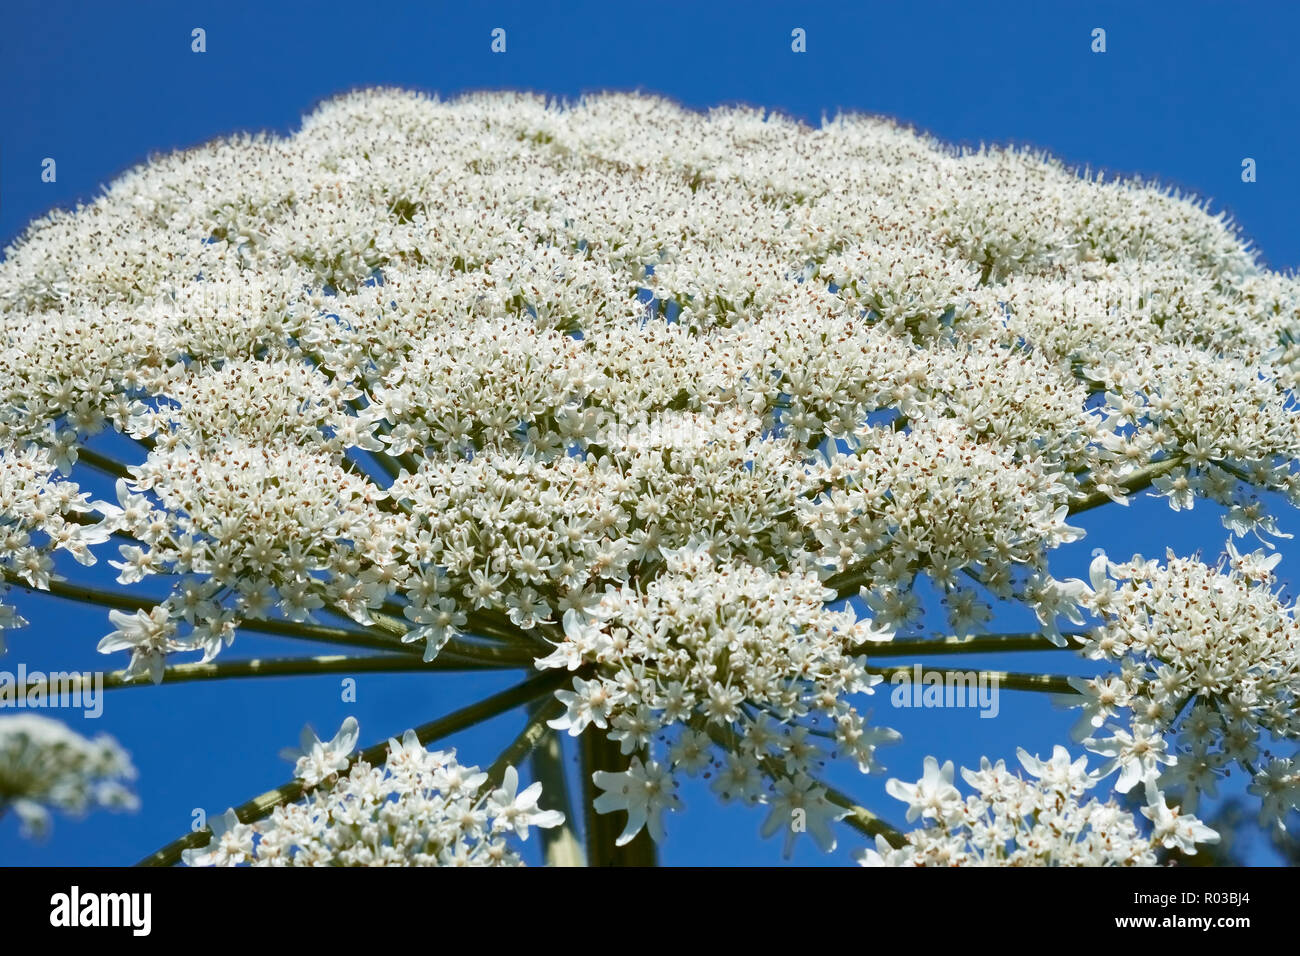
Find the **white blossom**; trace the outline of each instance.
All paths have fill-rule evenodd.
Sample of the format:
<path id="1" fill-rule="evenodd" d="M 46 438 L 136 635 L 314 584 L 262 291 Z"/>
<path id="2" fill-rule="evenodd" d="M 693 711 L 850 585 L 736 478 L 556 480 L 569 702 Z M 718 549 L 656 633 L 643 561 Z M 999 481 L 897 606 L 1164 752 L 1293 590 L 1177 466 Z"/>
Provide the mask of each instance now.
<path id="1" fill-rule="evenodd" d="M 240 823 L 233 809 L 211 821 L 212 834 L 206 846 L 185 851 L 184 862 L 190 866 L 414 866 L 523 865 L 506 836 L 526 839 L 531 827 L 555 827 L 565 822 L 563 813 L 538 808 L 541 785 L 535 782 L 519 792 L 517 770 L 506 766 L 499 788 L 486 789 L 487 774 L 458 764 L 454 751 L 428 751 L 411 730 L 400 740 L 390 738 L 384 766 L 373 766 L 362 759 L 344 761 L 337 778 L 325 786 L 320 779 L 302 778 L 309 793 L 299 802 L 277 806 L 269 817 L 247 824 Z M 357 723 L 350 717 L 343 728 L 355 733 Z"/>
<path id="2" fill-rule="evenodd" d="M 934 757 L 926 757 L 924 778 L 913 785 L 890 779 L 890 794 L 909 804 L 909 822 L 924 812 L 928 825 L 905 832 L 896 843 L 879 834 L 874 845 L 858 854 L 863 866 L 1154 866 L 1160 849 L 1176 849 L 1193 855 L 1197 844 L 1218 842 L 1218 834 L 1191 815 L 1180 812 L 1149 782 L 1145 788 L 1148 803 L 1141 811 L 1151 824 L 1141 828 L 1136 817 L 1112 800 L 1083 799 L 1102 776 L 1086 770 L 1086 755 L 1073 760 L 1066 748 L 1058 745 L 1048 761 L 1019 750 L 1019 760 L 1031 780 L 1009 771 L 1003 761 L 991 762 L 984 757 L 978 770 L 962 769 L 962 777 L 976 793 L 963 797 L 954 786 L 951 760 L 940 768 Z"/>
<path id="3" fill-rule="evenodd" d="M 91 739 L 77 733 L 58 721 L 36 715 L 24 714 L 0 717 L 0 815 L 10 808 L 18 815 L 24 835 L 42 836 L 50 826 L 50 808 L 79 815 L 94 807 L 133 811 L 140 803 L 128 785 L 136 778 L 136 769 L 117 741 L 105 733 Z"/>

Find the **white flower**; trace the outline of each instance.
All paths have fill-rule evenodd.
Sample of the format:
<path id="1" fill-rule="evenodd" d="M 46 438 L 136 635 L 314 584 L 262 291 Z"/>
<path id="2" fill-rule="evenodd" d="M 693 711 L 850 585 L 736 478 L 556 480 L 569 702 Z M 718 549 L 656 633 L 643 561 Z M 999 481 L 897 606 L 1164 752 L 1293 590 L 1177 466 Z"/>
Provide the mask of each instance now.
<path id="1" fill-rule="evenodd" d="M 526 840 L 530 827 L 550 828 L 562 825 L 565 819 L 564 814 L 553 810 L 547 811 L 541 810 L 536 806 L 542 790 L 541 782 L 531 783 L 524 791 L 517 793 L 518 773 L 513 767 L 507 767 L 504 772 L 502 786 L 492 792 L 487 804 L 487 812 L 494 820 L 494 827 L 499 830 L 511 830 L 522 840 Z"/>
<path id="2" fill-rule="evenodd" d="M 689 775 L 694 775 L 712 766 L 713 742 L 707 733 L 686 728 L 670 749 L 669 759 L 675 769 L 680 769 Z"/>
<path id="3" fill-rule="evenodd" d="M 606 728 L 609 715 L 619 693 L 610 689 L 602 680 L 587 680 L 575 676 L 573 683 L 574 691 L 557 690 L 555 697 L 568 708 L 565 714 L 548 721 L 548 726 L 560 730 L 567 730 L 571 736 L 579 736 L 590 723 L 601 729 Z"/>
<path id="4" fill-rule="evenodd" d="M 1196 843 L 1217 840 L 1217 835 L 1193 816 L 1172 810 L 1148 779 L 1146 783 L 1148 806 L 1142 811 L 1154 824 L 1147 835 L 1139 828 L 1133 815 L 1112 801 L 1080 800 L 1083 793 L 1096 785 L 1097 777 L 1087 772 L 1085 756 L 1072 761 L 1068 751 L 1057 746 L 1050 761 L 1041 761 L 1020 750 L 1021 763 L 1037 779 L 1027 780 L 1008 772 L 1002 760 L 995 764 L 983 757 L 979 771 L 962 769 L 962 776 L 978 793 L 963 800 L 954 794 L 943 826 L 929 825 L 902 833 L 894 846 L 883 835 L 877 836 L 875 849 L 863 850 L 857 858 L 865 866 L 1058 866 L 1157 865 L 1159 847 L 1175 847 L 1192 853 Z M 914 808 L 917 795 L 905 787 L 892 794 Z M 937 764 L 927 764 L 927 772 L 933 768 L 938 778 Z"/>
<path id="5" fill-rule="evenodd" d="M 680 802 L 675 792 L 671 775 L 665 767 L 653 761 L 644 765 L 639 757 L 633 757 L 627 770 L 622 772 L 597 771 L 592 774 L 593 782 L 604 791 L 592 804 L 598 813 L 609 813 L 622 810 L 627 812 L 627 823 L 615 844 L 622 846 L 629 842 L 645 827 L 654 841 L 659 842 L 664 838 L 662 812 L 680 809 Z"/>
<path id="6" fill-rule="evenodd" d="M 1272 760 L 1256 771 L 1248 791 L 1261 799 L 1260 823 L 1274 822 L 1280 830 L 1286 830 L 1286 820 L 1290 813 L 1300 806 L 1300 774 L 1294 760 L 1286 758 Z"/>
<path id="7" fill-rule="evenodd" d="M 900 849 L 893 847 L 883 835 L 877 835 L 875 839 L 875 847 L 863 849 L 854 855 L 860 866 L 869 867 L 886 867 L 907 865 L 912 857 L 908 849 Z"/>
<path id="8" fill-rule="evenodd" d="M 213 837 L 206 847 L 187 851 L 183 860 L 191 866 L 475 866 L 523 865 L 509 840 L 527 838 L 529 827 L 561 825 L 563 814 L 538 809 L 541 786 L 535 783 L 519 793 L 517 771 L 506 767 L 499 788 L 486 790 L 487 773 L 458 764 L 454 751 L 427 751 L 413 730 L 408 730 L 400 740 L 390 739 L 387 761 L 379 768 L 357 759 L 328 787 L 317 787 L 299 802 L 276 807 L 270 817 L 242 826 L 231 811 L 212 822 Z"/>
<path id="9" fill-rule="evenodd" d="M 1300 638 L 1294 607 L 1283 603 L 1274 584 L 1275 557 L 1261 552 L 1243 556 L 1230 541 L 1218 566 L 1169 554 L 1163 563 L 1136 557 L 1108 568 L 1118 585 L 1092 607 L 1103 623 L 1089 635 L 1084 655 L 1094 660 L 1117 662 L 1119 673 L 1072 681 L 1084 714 L 1077 730 L 1092 733 L 1084 745 L 1112 758 L 1103 771 L 1122 770 L 1115 788 L 1124 793 L 1149 774 L 1157 774 L 1161 788 L 1176 787 L 1183 806 L 1194 808 L 1201 793 L 1211 794 L 1234 762 L 1253 775 L 1261 737 L 1265 734 L 1294 739 L 1300 730 L 1294 706 L 1300 692 L 1297 668 Z M 1106 723 L 1114 736 L 1102 737 L 1095 732 Z M 1272 811 L 1287 812 L 1274 801 L 1264 801 Z"/>
<path id="10" fill-rule="evenodd" d="M 1089 749 L 1112 759 L 1101 769 L 1101 776 L 1106 776 L 1118 769 L 1120 774 L 1114 788 L 1120 793 L 1127 793 L 1137 784 L 1150 777 L 1158 777 L 1161 765 L 1173 765 L 1177 758 L 1166 752 L 1167 746 L 1164 737 L 1149 726 L 1135 724 L 1132 733 L 1118 728 L 1114 729 L 1112 737 L 1102 739 L 1090 738 L 1082 742 Z"/>
<path id="11" fill-rule="evenodd" d="M 208 823 L 213 835 L 205 847 L 188 849 L 182 852 L 182 860 L 186 866 L 234 866 L 243 863 L 253 855 L 255 830 L 253 826 L 240 823 L 233 808 Z"/>
<path id="12" fill-rule="evenodd" d="M 783 830 L 786 835 L 784 853 L 788 857 L 799 833 L 806 832 L 823 852 L 833 852 L 837 843 L 830 824 L 845 817 L 849 811 L 830 802 L 825 788 L 804 774 L 798 774 L 793 777 L 778 779 L 774 785 L 774 796 L 771 800 L 769 814 L 762 826 L 761 833 L 765 838 Z"/>
<path id="13" fill-rule="evenodd" d="M 1141 811 L 1152 822 L 1153 840 L 1166 848 L 1176 849 L 1185 854 L 1194 855 L 1198 843 L 1217 843 L 1219 839 L 1218 833 L 1192 816 L 1182 814 L 1179 810 L 1168 805 L 1162 793 L 1151 784 L 1146 788 L 1147 804 Z"/>
<path id="14" fill-rule="evenodd" d="M 310 725 L 304 726 L 300 736 L 300 746 L 298 750 L 286 749 L 282 754 L 287 759 L 295 761 L 294 775 L 308 787 L 313 787 L 347 767 L 359 736 L 359 725 L 355 718 L 349 717 L 344 720 L 335 736 L 328 742 L 322 742 Z"/>
<path id="15" fill-rule="evenodd" d="M 1048 761 L 1042 761 L 1021 748 L 1017 750 L 1018 759 L 1027 772 L 1041 780 L 1043 785 L 1067 793 L 1077 795 L 1095 785 L 1095 778 L 1086 771 L 1087 757 L 1081 755 L 1078 759 L 1072 761 L 1068 751 L 1064 746 L 1056 745 L 1053 749 L 1052 758 Z"/>
<path id="16" fill-rule="evenodd" d="M 98 649 L 102 654 L 121 650 L 129 650 L 132 657 L 126 673 L 132 677 L 147 673 L 155 684 L 161 681 L 168 652 L 180 646 L 174 639 L 176 625 L 168 608 L 160 605 L 147 611 L 142 609 L 132 613 L 116 610 L 109 611 L 109 619 L 117 628 L 99 642 Z"/>
<path id="17" fill-rule="evenodd" d="M 952 761 L 947 761 L 941 767 L 934 756 L 927 756 L 923 763 L 924 770 L 923 777 L 914 784 L 908 784 L 894 778 L 886 782 L 886 790 L 892 796 L 908 804 L 906 818 L 909 823 L 919 818 L 943 821 L 960 805 L 960 793 L 953 784 L 954 766 Z"/>

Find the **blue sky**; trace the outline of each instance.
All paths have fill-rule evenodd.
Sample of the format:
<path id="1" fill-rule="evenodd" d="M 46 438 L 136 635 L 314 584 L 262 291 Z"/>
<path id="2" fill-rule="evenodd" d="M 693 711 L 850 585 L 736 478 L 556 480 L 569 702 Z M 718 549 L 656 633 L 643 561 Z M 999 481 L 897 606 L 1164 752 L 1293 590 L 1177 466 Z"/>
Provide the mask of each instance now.
<path id="1" fill-rule="evenodd" d="M 1231 213 L 1274 269 L 1300 266 L 1298 163 L 1300 67 L 1290 49 L 1300 10 L 1290 3 L 996 3 L 733 4 L 659 3 L 651 11 L 605 3 L 337 3 L 288 4 L 135 2 L 115 11 L 104 4 L 8 0 L 0 17 L 0 244 L 11 242 L 34 216 L 94 196 L 102 184 L 148 156 L 242 129 L 287 132 L 320 99 L 360 85 L 402 85 L 447 95 L 484 88 L 525 88 L 569 97 L 600 89 L 638 89 L 669 95 L 694 108 L 738 101 L 775 108 L 813 122 L 841 110 L 888 114 L 954 143 L 1017 142 L 1044 148 L 1072 163 L 1153 177 L 1206 197 Z M 358 716 L 367 743 L 453 709 L 511 678 L 362 675 L 357 705 L 340 702 L 337 677 L 247 681 L 114 691 L 102 718 L 79 729 L 114 733 L 131 750 L 141 771 L 142 813 L 56 820 L 53 836 L 41 847 L 19 840 L 13 819 L 0 820 L 0 863 L 127 864 L 186 829 L 195 806 L 216 812 L 283 781 L 290 768 L 276 756 L 306 720 L 331 733 L 349 712 Z M 876 700 L 876 718 L 905 732 L 905 743 L 885 754 L 891 772 L 915 780 L 926 752 L 974 763 L 982 753 L 1011 758 L 1017 745 L 1046 753 L 1073 721 L 1043 698 L 1006 692 L 996 721 L 954 711 L 891 712 L 886 698 Z M 1102 508 L 1083 519 L 1090 536 L 1064 553 L 1058 574 L 1082 574 L 1094 547 L 1158 554 L 1223 546 L 1217 513 L 1201 506 L 1189 517 L 1146 499 L 1125 510 Z M 669 863 L 779 863 L 780 842 L 756 840 L 762 812 L 720 809 L 708 795 L 686 788 L 687 813 L 671 819 L 662 858 Z M 3 668 L 103 667 L 93 645 L 108 628 L 102 614 L 46 598 L 22 605 L 33 626 L 11 634 Z M 516 713 L 454 740 L 466 761 L 488 764 L 521 723 Z M 899 819 L 881 783 L 848 773 L 835 778 L 876 810 Z M 242 656 L 292 653 L 298 646 L 244 635 L 232 651 Z M 1007 669 L 1047 668 L 1046 657 L 999 658 Z M 490 30 L 508 30 L 508 53 L 490 53 Z M 797 26 L 807 33 L 807 54 L 791 53 L 790 32 Z M 189 50 L 193 27 L 207 30 L 207 53 Z M 58 182 L 41 183 L 41 161 L 57 160 Z M 1300 561 L 1295 546 L 1284 542 L 1283 577 Z M 1107 30 L 1107 53 L 1090 52 L 1095 27 Z M 1244 157 L 1256 159 L 1257 182 L 1240 182 Z M 846 830 L 835 863 L 860 842 Z M 795 862 L 818 862 L 818 854 L 797 851 Z M 1050 668 L 1064 671 L 1070 662 L 1053 656 Z"/>

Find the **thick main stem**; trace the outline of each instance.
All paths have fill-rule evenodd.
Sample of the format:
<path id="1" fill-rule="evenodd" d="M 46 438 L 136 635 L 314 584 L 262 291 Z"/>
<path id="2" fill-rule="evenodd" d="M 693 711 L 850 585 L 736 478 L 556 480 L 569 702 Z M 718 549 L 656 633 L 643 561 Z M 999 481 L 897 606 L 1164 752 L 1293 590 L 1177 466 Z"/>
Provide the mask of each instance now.
<path id="1" fill-rule="evenodd" d="M 560 826 L 541 830 L 539 834 L 545 863 L 550 866 L 565 867 L 584 866 L 586 861 L 577 832 L 578 823 L 576 818 L 564 761 L 564 748 L 560 733 L 551 730 L 531 752 L 530 761 L 533 778 L 542 784 L 542 791 L 548 807 L 556 809 L 565 814 L 565 823 Z"/>

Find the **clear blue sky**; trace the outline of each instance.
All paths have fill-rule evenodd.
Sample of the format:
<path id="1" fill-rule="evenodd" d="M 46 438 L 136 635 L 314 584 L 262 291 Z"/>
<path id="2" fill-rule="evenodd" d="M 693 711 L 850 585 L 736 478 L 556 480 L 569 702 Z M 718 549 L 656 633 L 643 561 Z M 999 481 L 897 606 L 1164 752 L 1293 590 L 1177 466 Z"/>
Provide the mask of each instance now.
<path id="1" fill-rule="evenodd" d="M 888 2 L 855 4 L 661 3 L 650 9 L 606 3 L 259 3 L 79 3 L 8 0 L 0 14 L 0 243 L 9 243 L 37 214 L 93 196 L 102 185 L 152 152 L 184 147 L 236 130 L 289 131 L 318 100 L 359 85 L 402 85 L 444 94 L 487 88 L 522 88 L 569 96 L 600 89 L 639 89 L 669 95 L 694 108 L 738 101 L 776 108 L 814 122 L 841 109 L 887 114 L 958 143 L 1018 141 L 1047 149 L 1069 162 L 1154 177 L 1204 196 L 1232 214 L 1275 269 L 1300 265 L 1300 189 L 1296 189 L 1300 68 L 1290 46 L 1300 26 L 1300 9 L 1289 3 L 1200 3 Z M 142 813 L 56 820 L 53 836 L 40 848 L 18 840 L 13 819 L 0 820 L 0 863 L 127 864 L 186 829 L 194 806 L 220 811 L 284 780 L 289 768 L 276 755 L 306 720 L 331 733 L 348 712 L 358 716 L 366 744 L 427 720 L 511 680 L 362 675 L 357 705 L 340 703 L 337 678 L 250 681 L 113 692 L 102 720 L 73 724 L 118 735 L 141 768 Z M 906 742 L 885 754 L 892 772 L 915 780 L 925 752 L 972 764 L 982 753 L 1011 758 L 1017 745 L 1047 753 L 1073 720 L 1043 699 L 1006 692 L 998 720 L 972 720 L 970 712 L 891 711 L 886 697 L 877 700 L 877 718 L 905 732 Z M 1071 548 L 1058 573 L 1083 573 L 1094 546 L 1153 553 L 1222 546 L 1217 514 L 1199 505 L 1190 519 L 1147 499 L 1124 512 L 1105 508 L 1088 516 L 1089 539 Z M 762 813 L 719 809 L 710 796 L 687 789 L 688 812 L 671 819 L 662 858 L 669 863 L 768 863 L 780 861 L 780 841 L 757 842 Z M 12 633 L 0 668 L 104 667 L 92 647 L 108 628 L 102 615 L 47 599 L 25 604 L 31 628 Z M 518 714 L 454 740 L 466 761 L 487 765 L 520 724 Z M 881 783 L 848 773 L 836 777 L 878 811 L 899 818 Z M 288 654 L 298 647 L 243 635 L 232 654 Z M 1092 28 L 1106 28 L 1109 50 L 1100 56 L 1089 49 Z M 508 30 L 508 53 L 489 52 L 492 28 Z M 1030 670 L 1046 659 L 1021 655 L 998 666 Z M 190 30 L 207 30 L 207 53 L 190 52 Z M 1258 182 L 1240 182 L 1242 158 L 1257 160 Z M 790 52 L 790 31 L 807 31 L 807 54 Z M 59 164 L 56 184 L 39 181 L 45 156 Z M 1283 577 L 1291 577 L 1300 553 L 1284 544 Z M 836 863 L 861 843 L 846 830 Z M 804 850 L 794 860 L 811 864 L 821 857 Z"/>

